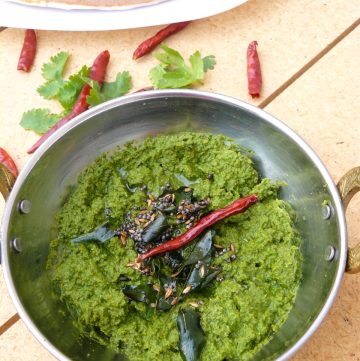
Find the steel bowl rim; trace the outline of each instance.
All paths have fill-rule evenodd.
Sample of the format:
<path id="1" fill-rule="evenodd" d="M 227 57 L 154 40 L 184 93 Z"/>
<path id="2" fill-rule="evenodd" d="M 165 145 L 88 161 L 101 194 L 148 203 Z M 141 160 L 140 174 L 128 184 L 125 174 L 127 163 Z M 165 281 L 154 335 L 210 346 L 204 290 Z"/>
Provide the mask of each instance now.
<path id="1" fill-rule="evenodd" d="M 41 145 L 20 173 L 7 200 L 0 230 L 0 238 L 3 270 L 6 286 L 17 311 L 28 328 L 35 337 L 49 352 L 61 361 L 71 361 L 48 340 L 35 325 L 20 302 L 12 280 L 7 254 L 11 243 L 6 238 L 11 212 L 18 193 L 30 173 L 36 164 L 52 145 L 73 128 L 81 124 L 94 116 L 120 106 L 136 102 L 159 98 L 163 99 L 176 97 L 191 98 L 214 101 L 238 107 L 249 112 L 275 127 L 279 131 L 284 134 L 297 144 L 312 161 L 323 177 L 333 200 L 333 205 L 335 209 L 339 227 L 340 247 L 338 254 L 338 266 L 332 287 L 321 310 L 308 329 L 292 346 L 275 360 L 280 361 L 286 360 L 301 348 L 320 325 L 329 311 L 338 293 L 345 270 L 347 254 L 347 233 L 345 216 L 340 196 L 336 186 L 326 167 L 310 146 L 297 134 L 281 121 L 260 108 L 235 98 L 222 94 L 193 90 L 184 90 L 157 90 L 134 93 L 103 103 L 79 115 L 56 132 Z"/>

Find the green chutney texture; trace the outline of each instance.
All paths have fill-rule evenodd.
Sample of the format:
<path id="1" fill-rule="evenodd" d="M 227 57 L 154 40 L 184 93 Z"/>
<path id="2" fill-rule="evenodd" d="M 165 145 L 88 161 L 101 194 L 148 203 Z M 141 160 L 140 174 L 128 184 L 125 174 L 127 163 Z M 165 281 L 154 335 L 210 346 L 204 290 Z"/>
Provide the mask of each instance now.
<path id="1" fill-rule="evenodd" d="M 189 302 L 202 300 L 203 304 L 199 308 L 202 327 L 206 335 L 206 343 L 201 355 L 201 361 L 247 360 L 256 354 L 262 346 L 266 344 L 285 321 L 294 302 L 301 275 L 302 258 L 299 248 L 301 242 L 293 223 L 293 212 L 287 203 L 277 198 L 278 184 L 274 184 L 268 179 L 260 179 L 251 159 L 240 152 L 238 146 L 225 136 L 197 133 L 182 133 L 147 138 L 140 144 L 130 143 L 111 154 L 103 154 L 80 175 L 77 186 L 64 205 L 57 218 L 58 237 L 51 242 L 48 263 L 49 274 L 60 297 L 66 304 L 83 334 L 125 354 L 131 361 L 156 360 L 181 361 L 178 346 L 179 339 L 176 322 L 179 307 L 189 306 Z M 210 210 L 223 207 L 239 198 L 255 193 L 259 195 L 260 201 L 243 214 L 234 216 L 215 226 L 216 235 L 213 243 L 225 246 L 236 244 L 236 261 L 227 263 L 224 255 L 214 259 L 215 264 L 223 264 L 222 282 L 217 281 L 204 293 L 195 293 L 166 313 L 155 310 L 142 303 L 130 302 L 122 292 L 118 282 L 119 274 L 131 278 L 131 284 L 143 283 L 150 279 L 126 265 L 137 257 L 131 240 L 123 247 L 116 236 L 103 244 L 92 242 L 84 244 L 72 244 L 70 239 L 93 230 L 105 221 L 105 208 L 111 208 L 112 223 L 120 225 L 123 221 L 125 214 L 135 206 L 146 204 L 146 195 L 139 187 L 145 184 L 151 193 L 158 197 L 161 188 L 167 181 L 174 188 L 190 184 L 199 199 L 211 198 Z M 118 170 L 125 168 L 129 184 L 138 186 L 137 192 L 129 193 Z M 208 178 L 209 173 L 214 174 L 213 179 Z"/>

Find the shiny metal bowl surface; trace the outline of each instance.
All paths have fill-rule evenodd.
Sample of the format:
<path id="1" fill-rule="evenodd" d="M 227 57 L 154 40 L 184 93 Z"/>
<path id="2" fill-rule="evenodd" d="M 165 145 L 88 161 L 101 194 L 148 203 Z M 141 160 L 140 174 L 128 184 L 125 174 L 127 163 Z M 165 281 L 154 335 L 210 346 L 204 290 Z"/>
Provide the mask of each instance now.
<path id="1" fill-rule="evenodd" d="M 59 360 L 124 360 L 122 356 L 80 336 L 63 306 L 53 294 L 45 267 L 50 239 L 54 236 L 54 216 L 73 187 L 80 172 L 100 154 L 128 141 L 159 133 L 188 130 L 221 133 L 233 138 L 240 144 L 255 151 L 255 165 L 262 176 L 286 181 L 288 185 L 281 190 L 280 197 L 290 202 L 297 215 L 296 224 L 303 241 L 301 248 L 304 259 L 302 280 L 297 295 L 296 302 L 286 322 L 257 356 L 256 360 L 274 359 L 285 360 L 302 346 L 320 324 L 329 310 L 338 291 L 345 268 L 347 250 L 345 217 L 339 193 L 328 172 L 313 150 L 297 135 L 281 122 L 262 110 L 238 100 L 225 96 L 189 90 L 151 91 L 123 97 L 100 105 L 79 116 L 62 128 L 38 149 L 19 176 L 7 202 L 1 230 L 2 238 L 2 264 L 7 285 L 12 299 L 21 317 L 36 338 Z M 31 211 L 26 214 L 19 212 L 18 203 L 25 199 L 31 202 Z M 15 238 L 21 246 L 21 253 L 10 245 Z M 324 201 L 328 201 L 328 214 L 324 215 Z"/>

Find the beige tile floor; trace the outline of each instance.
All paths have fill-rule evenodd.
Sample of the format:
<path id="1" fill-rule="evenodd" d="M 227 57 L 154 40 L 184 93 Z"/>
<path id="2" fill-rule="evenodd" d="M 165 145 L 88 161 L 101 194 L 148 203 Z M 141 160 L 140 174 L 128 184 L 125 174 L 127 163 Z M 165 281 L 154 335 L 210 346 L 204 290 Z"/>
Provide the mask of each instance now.
<path id="1" fill-rule="evenodd" d="M 211 18 L 195 22 L 181 33 L 168 40 L 168 44 L 177 48 L 186 55 L 198 49 L 204 54 L 215 54 L 218 62 L 215 70 L 208 75 L 202 89 L 223 93 L 260 105 L 279 90 L 284 83 L 300 70 L 300 77 L 266 106 L 265 110 L 278 117 L 296 131 L 314 148 L 336 180 L 348 169 L 359 164 L 360 140 L 359 100 L 360 88 L 358 61 L 360 54 L 358 28 L 348 34 L 346 30 L 359 19 L 360 11 L 359 1 L 354 0 L 304 1 L 288 0 L 250 0 L 241 7 Z M 147 71 L 155 62 L 149 57 L 135 63 L 130 58 L 135 45 L 155 31 L 156 27 L 126 31 L 85 33 L 39 32 L 39 49 L 33 71 L 27 75 L 16 72 L 16 64 L 21 45 L 23 31 L 14 29 L 8 29 L 0 33 L 0 47 L 6 50 L 6 56 L 0 57 L 0 80 L 3 92 L 0 102 L 0 144 L 12 154 L 21 168 L 28 159 L 25 151 L 37 136 L 24 131 L 18 124 L 22 112 L 32 107 L 48 106 L 48 102 L 41 99 L 34 90 L 41 82 L 40 67 L 49 57 L 60 50 L 68 50 L 72 55 L 68 70 L 70 72 L 85 63 L 90 64 L 95 55 L 102 49 L 108 48 L 112 55 L 109 77 L 117 71 L 127 69 L 133 74 L 135 89 L 148 84 Z M 360 276 L 346 275 L 341 291 L 330 314 L 315 335 L 294 358 L 294 360 L 360 360 L 360 315 L 359 297 L 360 289 Z M 46 361 L 54 359 L 36 341 L 20 320 L 0 337 L 0 359 L 6 361 Z M 254 102 L 247 94 L 245 53 L 248 42 L 254 39 L 258 41 L 264 79 L 262 97 Z M 356 196 L 347 213 L 350 241 L 355 244 L 360 241 L 360 197 Z M 0 326 L 15 312 L 0 275 Z M 342 33 L 345 37 L 319 60 L 318 55 Z M 303 68 L 312 59 L 316 60 L 315 65 L 303 72 Z M 0 215 L 5 204 L 0 199 Z"/>

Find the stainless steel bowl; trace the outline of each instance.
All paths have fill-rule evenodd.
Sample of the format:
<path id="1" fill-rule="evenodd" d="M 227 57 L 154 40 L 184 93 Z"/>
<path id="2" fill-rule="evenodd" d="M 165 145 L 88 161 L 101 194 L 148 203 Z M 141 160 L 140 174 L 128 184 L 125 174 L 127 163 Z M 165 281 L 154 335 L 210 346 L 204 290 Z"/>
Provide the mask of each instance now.
<path id="1" fill-rule="evenodd" d="M 347 260 L 347 237 L 343 205 L 337 189 L 324 165 L 309 146 L 297 135 L 281 122 L 262 110 L 238 100 L 220 95 L 187 90 L 143 92 L 120 98 L 98 106 L 79 116 L 65 126 L 41 146 L 20 174 L 7 201 L 1 232 L 2 265 L 8 290 L 20 316 L 37 339 L 59 360 L 123 360 L 122 356 L 80 336 L 63 306 L 52 293 L 45 267 L 50 239 L 54 236 L 53 224 L 54 216 L 60 208 L 84 167 L 100 154 L 128 141 L 167 131 L 193 130 L 224 134 L 235 139 L 240 144 L 256 152 L 255 163 L 262 176 L 286 181 L 288 186 L 282 189 L 280 196 L 290 202 L 297 214 L 296 223 L 303 240 L 301 249 L 304 259 L 302 280 L 297 295 L 296 302 L 286 322 L 257 356 L 257 360 L 274 359 L 285 360 L 303 345 L 320 324 L 331 307 L 341 283 Z M 360 173 L 352 172 L 353 179 L 347 177 L 342 186 L 344 193 L 351 194 Z M 28 200 L 26 212 L 22 212 L 19 203 L 24 200 Z M 351 267 L 359 265 L 350 263 Z"/>

